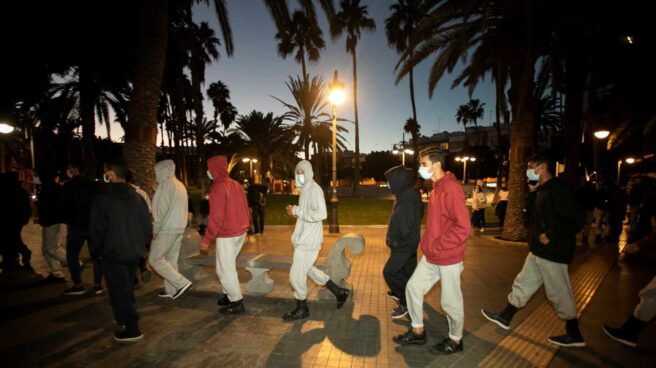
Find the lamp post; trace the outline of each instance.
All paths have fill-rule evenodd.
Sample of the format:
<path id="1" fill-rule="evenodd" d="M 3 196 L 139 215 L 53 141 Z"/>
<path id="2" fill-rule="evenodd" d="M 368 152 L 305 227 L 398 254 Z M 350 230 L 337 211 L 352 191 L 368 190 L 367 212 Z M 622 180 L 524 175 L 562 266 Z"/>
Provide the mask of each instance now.
<path id="1" fill-rule="evenodd" d="M 251 158 L 244 158 L 243 157 L 242 162 L 246 163 L 247 161 L 249 164 L 250 170 L 249 168 L 250 177 L 253 177 L 253 163 L 257 163 L 258 161 L 257 159 Z"/>
<path id="2" fill-rule="evenodd" d="M 339 228 L 337 214 L 337 205 L 338 201 L 337 194 L 337 170 L 336 166 L 337 160 L 336 152 L 337 148 L 336 143 L 337 117 L 336 110 L 337 106 L 344 102 L 345 97 L 344 84 L 338 81 L 338 71 L 334 70 L 334 79 L 329 88 L 330 90 L 328 98 L 333 107 L 332 126 L 332 195 L 330 200 L 331 204 L 331 215 L 329 221 L 329 233 L 339 233 Z M 355 159 L 359 160 L 359 157 Z"/>
<path id="3" fill-rule="evenodd" d="M 0 134 L 6 135 L 10 134 L 16 129 L 11 125 L 7 123 L 3 122 L 1 123 L 0 124 Z M 0 142 L 0 172 L 4 172 L 5 170 L 5 150 L 4 143 Z"/>
<path id="4" fill-rule="evenodd" d="M 402 158 L 402 165 L 405 166 L 405 156 L 406 154 L 411 155 L 415 154 L 413 150 L 408 148 L 402 147 L 399 149 L 398 149 L 395 147 L 392 152 L 396 155 L 400 154 Z"/>
<path id="5" fill-rule="evenodd" d="M 456 156 L 455 159 L 458 162 L 462 162 L 463 164 L 463 183 L 466 183 L 467 162 L 469 161 L 474 162 L 476 161 L 476 157 L 464 156 Z"/>
<path id="6" fill-rule="evenodd" d="M 618 160 L 617 167 L 617 185 L 620 186 L 621 171 L 621 167 L 623 162 L 622 160 Z M 624 163 L 631 165 L 635 163 L 636 161 L 636 159 L 632 157 L 629 157 L 624 160 Z"/>

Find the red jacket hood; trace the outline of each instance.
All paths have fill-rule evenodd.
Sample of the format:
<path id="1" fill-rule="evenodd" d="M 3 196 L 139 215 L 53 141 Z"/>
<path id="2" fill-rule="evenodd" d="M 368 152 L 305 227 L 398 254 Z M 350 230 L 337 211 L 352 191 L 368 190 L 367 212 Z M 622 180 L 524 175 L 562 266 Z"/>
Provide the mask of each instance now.
<path id="1" fill-rule="evenodd" d="M 209 159 L 207 165 L 210 172 L 214 181 L 221 181 L 225 180 L 228 175 L 227 169 L 228 167 L 227 160 L 227 156 L 217 155 Z"/>
<path id="2" fill-rule="evenodd" d="M 437 190 L 444 189 L 447 184 L 455 182 L 457 184 L 458 184 L 457 180 L 454 174 L 450 172 L 447 171 L 443 177 L 433 183 L 433 187 Z"/>

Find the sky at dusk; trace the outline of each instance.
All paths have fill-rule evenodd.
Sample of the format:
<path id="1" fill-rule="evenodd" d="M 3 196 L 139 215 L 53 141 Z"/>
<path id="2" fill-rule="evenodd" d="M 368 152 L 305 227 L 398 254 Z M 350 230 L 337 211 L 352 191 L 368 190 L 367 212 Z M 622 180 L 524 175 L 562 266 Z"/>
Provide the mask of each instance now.
<path id="1" fill-rule="evenodd" d="M 226 83 L 231 92 L 231 99 L 240 114 L 246 114 L 253 110 L 283 114 L 285 110 L 281 103 L 270 96 L 275 96 L 285 101 L 292 102 L 292 97 L 284 83 L 290 75 L 295 77 L 301 74 L 301 68 L 290 55 L 286 60 L 278 56 L 274 36 L 276 32 L 274 24 L 262 0 L 226 0 L 233 32 L 235 49 L 233 57 L 226 57 L 224 48 L 220 49 L 221 57 L 207 67 L 204 91 L 210 83 L 220 80 Z M 361 151 L 365 153 L 375 150 L 390 150 L 393 143 L 401 141 L 404 122 L 412 115 L 408 82 L 407 78 L 395 85 L 394 68 L 398 60 L 398 54 L 388 46 L 384 30 L 384 21 L 390 14 L 389 7 L 393 0 L 363 0 L 362 4 L 368 6 L 370 17 L 374 18 L 377 28 L 376 32 L 363 34 L 357 49 Z M 459 87 L 454 90 L 450 88 L 452 81 L 462 68 L 458 68 L 439 83 L 432 99 L 428 99 L 427 78 L 433 58 L 415 68 L 415 91 L 418 119 L 421 126 L 421 134 L 431 136 L 434 132 L 462 130 L 462 126 L 457 123 L 454 116 L 458 106 L 469 101 L 466 89 Z M 317 8 L 326 45 L 317 64 L 308 64 L 308 74 L 323 76 L 327 82 L 331 81 L 334 69 L 339 70 L 339 79 L 346 84 L 348 98 L 338 109 L 338 116 L 353 120 L 352 89 L 352 65 L 351 56 L 345 52 L 345 37 L 334 42 L 330 39 L 325 17 L 317 3 Z M 485 116 L 481 125 L 489 125 L 494 112 L 494 93 L 491 83 L 482 83 L 473 96 L 485 103 Z M 196 22 L 207 21 L 221 40 L 215 9 L 202 4 L 194 6 L 194 18 Z M 349 132 L 345 134 L 348 149 L 354 149 L 354 134 L 353 123 L 344 123 Z M 212 104 L 205 100 L 206 115 L 211 116 L 213 111 Z M 295 0 L 291 0 L 288 5 L 292 11 L 300 7 Z"/>

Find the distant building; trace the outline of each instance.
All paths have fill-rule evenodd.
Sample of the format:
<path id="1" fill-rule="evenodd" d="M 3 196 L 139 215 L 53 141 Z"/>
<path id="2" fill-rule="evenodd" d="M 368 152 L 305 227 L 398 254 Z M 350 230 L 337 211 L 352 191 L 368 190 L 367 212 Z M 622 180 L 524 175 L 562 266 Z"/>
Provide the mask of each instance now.
<path id="1" fill-rule="evenodd" d="M 436 133 L 429 137 L 421 136 L 418 143 L 418 148 L 421 149 L 431 146 L 436 146 L 445 152 L 454 153 L 460 152 L 465 149 L 466 143 L 466 136 L 470 146 L 487 146 L 494 150 L 498 148 L 499 142 L 509 142 L 510 138 L 510 125 L 504 123 L 501 127 L 501 140 L 499 139 L 496 127 L 492 126 L 466 127 L 466 132 L 445 132 Z"/>

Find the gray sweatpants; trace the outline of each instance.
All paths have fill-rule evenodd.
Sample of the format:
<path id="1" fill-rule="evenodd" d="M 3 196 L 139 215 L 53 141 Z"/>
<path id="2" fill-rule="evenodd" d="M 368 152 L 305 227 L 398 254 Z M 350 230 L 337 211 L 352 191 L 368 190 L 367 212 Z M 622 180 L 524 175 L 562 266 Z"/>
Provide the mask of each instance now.
<path id="1" fill-rule="evenodd" d="M 239 253 L 246 239 L 247 234 L 245 233 L 239 236 L 228 238 L 216 238 L 216 272 L 224 292 L 232 303 L 243 299 L 236 266 L 236 261 Z"/>
<path id="2" fill-rule="evenodd" d="M 151 265 L 154 271 L 158 273 L 164 280 L 164 285 L 165 291 L 168 295 L 172 295 L 187 284 L 190 281 L 178 272 L 178 261 L 183 234 L 158 234 L 157 238 L 152 241 L 149 259 Z"/>
<path id="3" fill-rule="evenodd" d="M 464 266 L 462 262 L 456 264 L 445 266 L 434 265 L 428 262 L 423 255 L 406 287 L 406 297 L 408 310 L 413 328 L 423 328 L 423 306 L 425 294 L 439 281 L 441 281 L 441 295 L 440 299 L 441 307 L 447 315 L 447 320 L 449 327 L 449 338 L 458 341 L 462 339 L 464 324 L 464 304 L 461 289 L 461 276 Z"/>
<path id="4" fill-rule="evenodd" d="M 508 297 L 509 303 L 518 308 L 524 307 L 540 286 L 544 284 L 545 292 L 547 297 L 553 305 L 559 318 L 566 320 L 576 318 L 576 308 L 568 272 L 568 265 L 554 262 L 541 258 L 529 253 L 525 261 L 523 268 L 516 277 L 512 286 L 512 290 Z"/>
<path id="5" fill-rule="evenodd" d="M 639 294 L 640 298 L 640 303 L 636 307 L 634 311 L 634 317 L 642 321 L 648 322 L 652 320 L 656 315 L 656 277 L 654 277 L 645 288 L 642 289 Z"/>
<path id="6" fill-rule="evenodd" d="M 314 266 L 319 254 L 319 250 L 305 250 L 294 248 L 293 260 L 289 276 L 290 282 L 294 291 L 294 298 L 297 300 L 306 300 L 308 295 L 307 280 L 308 276 L 316 283 L 319 285 L 325 285 L 330 279 L 328 275 Z"/>
<path id="7" fill-rule="evenodd" d="M 42 227 L 42 253 L 46 262 L 50 269 L 50 273 L 57 277 L 64 277 L 62 270 L 62 263 L 66 264 L 66 252 L 62 245 L 63 237 L 63 230 L 66 228 L 61 224 L 56 224 Z"/>

